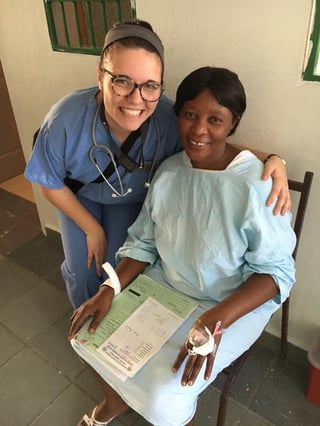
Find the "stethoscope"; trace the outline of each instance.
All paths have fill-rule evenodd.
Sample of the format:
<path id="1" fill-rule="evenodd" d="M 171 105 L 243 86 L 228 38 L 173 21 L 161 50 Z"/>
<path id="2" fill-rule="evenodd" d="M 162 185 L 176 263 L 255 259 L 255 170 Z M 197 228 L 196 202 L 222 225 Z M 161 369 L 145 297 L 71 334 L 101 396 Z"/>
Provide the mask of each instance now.
<path id="1" fill-rule="evenodd" d="M 99 103 L 95 112 L 91 128 L 91 133 L 92 145 L 89 151 L 89 157 L 91 161 L 95 166 L 99 172 L 99 173 L 105 182 L 112 191 L 112 198 L 124 197 L 134 191 L 130 187 L 125 191 L 115 158 L 113 152 L 107 146 L 97 143 L 95 135 L 96 131 L 97 122 L 102 110 L 102 103 Z M 97 163 L 94 153 L 96 149 L 103 151 L 108 155 L 114 168 L 119 185 L 119 191 L 110 183 Z M 161 138 L 160 137 L 160 132 L 158 118 L 155 112 L 152 115 L 154 122 L 157 135 L 157 144 L 155 153 L 146 182 L 143 187 L 148 188 L 155 170 L 159 154 Z M 145 168 L 143 150 L 145 139 L 145 132 L 141 132 L 141 138 L 142 140 L 139 164 L 134 163 L 134 169 L 144 170 Z M 107 125 L 104 125 L 115 147 L 118 147 L 113 140 L 109 129 Z M 130 162 L 133 163 L 131 159 L 121 152 L 121 157 Z M 118 160 L 118 161 L 121 166 L 121 160 Z M 133 169 L 129 171 L 134 171 Z"/>

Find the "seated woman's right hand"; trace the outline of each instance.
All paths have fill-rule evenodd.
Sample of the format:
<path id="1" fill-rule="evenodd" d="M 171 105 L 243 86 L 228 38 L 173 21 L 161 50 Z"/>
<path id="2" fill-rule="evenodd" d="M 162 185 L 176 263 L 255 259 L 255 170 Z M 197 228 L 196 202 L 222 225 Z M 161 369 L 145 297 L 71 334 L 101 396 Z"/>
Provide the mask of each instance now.
<path id="1" fill-rule="evenodd" d="M 88 300 L 82 304 L 79 308 L 75 309 L 70 319 L 71 323 L 68 338 L 70 340 L 74 337 L 82 325 L 88 317 L 93 317 L 89 325 L 88 330 L 90 334 L 93 334 L 103 318 L 106 316 L 110 309 L 114 295 L 114 290 L 108 286 L 104 286 L 99 289 L 98 293 Z"/>

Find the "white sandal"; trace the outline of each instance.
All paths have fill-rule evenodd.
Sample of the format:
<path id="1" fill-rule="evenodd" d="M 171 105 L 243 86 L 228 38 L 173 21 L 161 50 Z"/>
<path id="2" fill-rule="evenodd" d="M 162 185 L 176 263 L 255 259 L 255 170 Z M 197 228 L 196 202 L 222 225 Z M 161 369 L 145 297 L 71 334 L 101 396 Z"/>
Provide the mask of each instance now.
<path id="1" fill-rule="evenodd" d="M 93 410 L 90 417 L 89 417 L 86 413 L 81 420 L 80 424 L 84 422 L 85 425 L 88 426 L 106 426 L 111 423 L 111 422 L 117 415 L 114 416 L 110 419 L 106 421 L 99 421 L 95 419 L 95 414 L 97 407 L 97 405 Z"/>

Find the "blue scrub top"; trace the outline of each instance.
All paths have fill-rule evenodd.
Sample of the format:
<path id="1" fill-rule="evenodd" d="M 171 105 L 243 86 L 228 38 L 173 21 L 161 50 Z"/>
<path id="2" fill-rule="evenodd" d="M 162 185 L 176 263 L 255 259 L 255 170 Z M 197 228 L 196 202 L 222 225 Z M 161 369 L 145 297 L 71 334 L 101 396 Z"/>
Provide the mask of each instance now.
<path id="1" fill-rule="evenodd" d="M 124 197 L 112 197 L 113 192 L 105 182 L 99 183 L 92 183 L 100 174 L 89 157 L 89 151 L 93 144 L 91 133 L 94 116 L 97 108 L 96 95 L 99 90 L 96 86 L 88 89 L 78 90 L 66 96 L 53 106 L 46 116 L 37 138 L 35 146 L 26 167 L 25 178 L 46 188 L 58 189 L 64 186 L 64 179 L 68 177 L 84 183 L 78 194 L 93 201 L 105 204 L 128 204 L 143 201 L 147 191 L 145 184 L 149 175 L 149 169 L 130 173 L 121 166 L 118 168 L 125 191 L 130 187 L 133 191 Z M 173 103 L 167 97 L 162 96 L 155 111 L 158 122 L 160 134 L 160 144 L 157 164 L 173 154 L 181 150 L 177 128 L 177 119 L 173 110 Z M 143 150 L 145 164 L 150 166 L 155 156 L 157 145 L 157 132 L 153 115 L 149 122 L 147 134 Z M 99 116 L 98 118 L 95 131 L 96 142 L 109 148 L 113 152 L 110 135 L 105 130 Z M 141 137 L 139 137 L 129 152 L 130 157 L 138 162 L 141 150 Z M 100 169 L 104 170 L 110 161 L 106 153 L 95 152 Z M 119 183 L 115 172 L 107 179 L 119 192 Z M 115 142 L 120 146 L 119 142 L 114 138 Z"/>

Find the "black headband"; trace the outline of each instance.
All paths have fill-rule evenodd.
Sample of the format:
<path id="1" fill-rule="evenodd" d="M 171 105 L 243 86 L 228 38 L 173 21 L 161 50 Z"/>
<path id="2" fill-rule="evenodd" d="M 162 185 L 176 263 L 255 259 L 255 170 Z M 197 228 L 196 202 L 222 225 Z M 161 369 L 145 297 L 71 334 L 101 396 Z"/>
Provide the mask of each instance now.
<path id="1" fill-rule="evenodd" d="M 162 63 L 164 63 L 164 48 L 162 43 L 160 39 L 157 34 L 147 28 L 140 25 L 124 24 L 120 24 L 110 29 L 106 35 L 102 51 L 102 54 L 106 48 L 112 44 L 112 43 L 122 39 L 132 37 L 136 37 L 144 40 L 151 44 L 155 48 L 161 59 Z"/>

